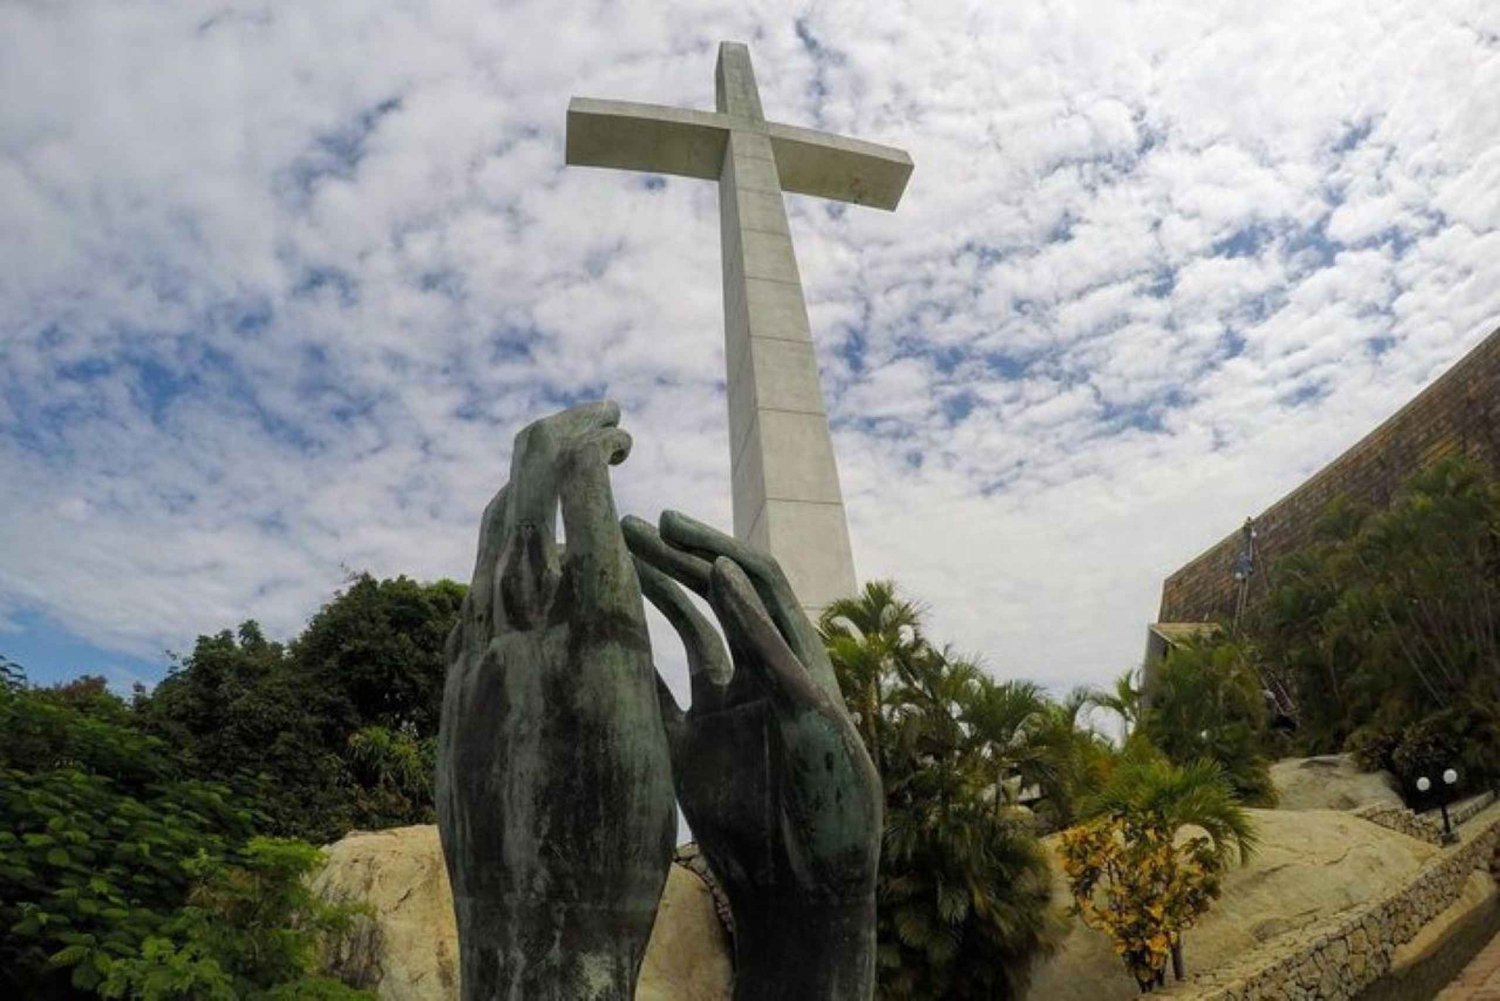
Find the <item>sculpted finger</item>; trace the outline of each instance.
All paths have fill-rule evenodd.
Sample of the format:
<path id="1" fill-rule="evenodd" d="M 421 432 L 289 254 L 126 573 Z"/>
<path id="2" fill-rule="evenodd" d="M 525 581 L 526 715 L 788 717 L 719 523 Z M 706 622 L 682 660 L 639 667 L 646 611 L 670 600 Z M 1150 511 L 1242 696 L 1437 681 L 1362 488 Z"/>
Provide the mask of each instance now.
<path id="1" fill-rule="evenodd" d="M 671 578 L 636 556 L 634 562 L 644 595 L 668 620 L 683 642 L 686 651 L 691 684 L 693 707 L 700 712 L 716 708 L 733 673 L 733 667 L 720 637 L 708 620 Z"/>
<path id="2" fill-rule="evenodd" d="M 752 583 L 743 570 L 732 559 L 721 557 L 714 562 L 710 593 L 710 600 L 726 631 L 746 655 L 740 662 L 741 669 L 755 671 L 772 695 L 784 705 L 795 708 L 823 707 L 828 697 L 813 681 L 771 618 Z"/>
<path id="3" fill-rule="evenodd" d="M 668 510 L 661 515 L 661 537 L 673 548 L 689 551 L 709 560 L 727 556 L 743 569 L 772 619 L 798 658 L 814 670 L 818 681 L 836 695 L 837 690 L 820 636 L 804 611 L 780 565 L 771 555 L 680 512 Z"/>
<path id="4" fill-rule="evenodd" d="M 462 623 L 467 629 L 471 624 L 482 632 L 489 623 L 492 608 L 493 592 L 498 560 L 504 544 L 509 507 L 510 486 L 507 482 L 493 497 L 483 513 L 475 563 L 470 590 L 464 603 Z"/>
<path id="5" fill-rule="evenodd" d="M 670 743 L 675 743 L 681 734 L 685 725 L 685 714 L 659 673 L 655 671 L 655 684 L 664 727 Z"/>
<path id="6" fill-rule="evenodd" d="M 608 426 L 589 433 L 582 438 L 597 451 L 607 465 L 619 465 L 627 459 L 633 447 L 633 440 L 631 435 L 623 429 L 615 426 Z"/>
<path id="7" fill-rule="evenodd" d="M 627 516 L 620 522 L 626 543 L 634 556 L 688 587 L 701 596 L 707 598 L 712 566 L 711 562 L 667 545 L 653 526 L 638 517 Z"/>
<path id="8" fill-rule="evenodd" d="M 617 427 L 621 418 L 621 411 L 617 402 L 610 400 L 601 400 L 576 405 L 547 419 L 558 432 L 567 435 L 583 433 L 596 428 L 610 428 Z"/>

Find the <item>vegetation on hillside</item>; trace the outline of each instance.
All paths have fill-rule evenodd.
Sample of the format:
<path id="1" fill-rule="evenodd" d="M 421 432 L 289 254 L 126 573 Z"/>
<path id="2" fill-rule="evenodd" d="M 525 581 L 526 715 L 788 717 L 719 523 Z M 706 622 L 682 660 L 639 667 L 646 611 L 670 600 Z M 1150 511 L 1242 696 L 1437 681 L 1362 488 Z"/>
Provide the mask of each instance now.
<path id="1" fill-rule="evenodd" d="M 1278 741 L 1272 732 L 1262 678 L 1253 654 L 1244 644 L 1220 638 L 1188 642 L 1172 650 L 1156 668 L 1148 707 L 1142 710 L 1138 734 L 1161 752 L 1168 761 L 1185 768 L 1203 760 L 1214 763 L 1239 799 L 1250 806 L 1272 806 L 1276 800 L 1268 769 Z"/>
<path id="2" fill-rule="evenodd" d="M 898 597 L 890 582 L 874 582 L 857 598 L 837 602 L 824 611 L 821 626 L 847 704 L 883 778 L 886 826 L 878 892 L 879 996 L 883 998 L 1017 998 L 1023 996 L 1033 964 L 1053 947 L 1056 930 L 1049 912 L 1050 872 L 1027 812 L 1016 807 L 1019 796 L 1032 789 L 1053 803 L 1069 801 L 1059 789 L 1069 778 L 1067 745 L 1074 733 L 1057 725 L 1052 709 L 1035 686 L 994 682 L 970 663 L 928 642 L 922 631 L 922 609 Z"/>
<path id="3" fill-rule="evenodd" d="M 313 900 L 302 879 L 319 861 L 316 849 L 302 842 L 256 836 L 253 804 L 239 799 L 228 787 L 192 776 L 165 742 L 142 731 L 130 708 L 94 677 L 53 689 L 31 688 L 11 665 L 0 665 L 0 814 L 0 996 L 50 1001 L 86 997 L 208 1001 L 352 1001 L 370 996 L 312 973 L 320 940 L 343 929 L 348 913 Z"/>
<path id="4" fill-rule="evenodd" d="M 179 750 L 193 775 L 225 783 L 258 806 L 260 831 L 326 843 L 351 830 L 433 822 L 432 770 L 444 672 L 443 646 L 466 589 L 448 580 L 424 585 L 403 577 L 382 581 L 362 574 L 319 611 L 299 637 L 287 646 L 267 640 L 254 621 L 198 640 L 194 648 L 150 694 L 138 697 L 135 710 L 142 727 Z"/>
<path id="5" fill-rule="evenodd" d="M 1480 467 L 1464 459 L 1448 459 L 1415 476 L 1387 509 L 1373 512 L 1341 500 L 1324 515 L 1315 544 L 1272 567 L 1269 599 L 1247 631 L 1264 672 L 1291 693 L 1297 709 L 1296 743 L 1308 754 L 1352 749 L 1364 765 L 1395 771 L 1411 794 L 1416 776 L 1457 766 L 1470 788 L 1482 788 L 1500 779 L 1500 584 L 1500 489 Z"/>
<path id="6" fill-rule="evenodd" d="M 29 687 L 5 664 L 1 807 L 12 825 L 0 838 L 0 926 L 11 931 L 0 947 L 0 989 L 38 998 L 337 998 L 361 996 L 310 972 L 319 940 L 336 933 L 348 916 L 310 899 L 303 878 L 317 863 L 316 845 L 350 831 L 431 821 L 434 753 L 444 666 L 442 648 L 465 591 L 460 585 L 360 576 L 332 599 L 291 643 L 271 642 L 254 622 L 201 638 L 154 690 L 125 703 L 94 678 L 46 691 Z M 1143 710 L 1137 684 L 1127 676 L 1109 692 L 1076 691 L 1058 700 L 1028 681 L 996 679 L 924 635 L 922 609 L 879 581 L 856 598 L 830 606 L 821 624 L 844 696 L 885 783 L 887 824 L 878 892 L 880 992 L 882 998 L 1020 998 L 1036 962 L 1055 946 L 1060 920 L 1050 901 L 1051 872 L 1037 836 L 1083 822 L 1095 831 L 1108 815 L 1119 839 L 1150 824 L 1098 805 L 1122 767 L 1119 749 L 1087 725 L 1094 710 L 1117 710 L 1142 748 L 1156 742 L 1179 766 L 1209 758 L 1241 795 L 1257 796 L 1264 770 L 1255 737 L 1264 730 L 1242 662 L 1213 650 L 1184 653 L 1166 673 L 1166 698 Z M 1173 903 L 1175 943 L 1195 914 Z"/>

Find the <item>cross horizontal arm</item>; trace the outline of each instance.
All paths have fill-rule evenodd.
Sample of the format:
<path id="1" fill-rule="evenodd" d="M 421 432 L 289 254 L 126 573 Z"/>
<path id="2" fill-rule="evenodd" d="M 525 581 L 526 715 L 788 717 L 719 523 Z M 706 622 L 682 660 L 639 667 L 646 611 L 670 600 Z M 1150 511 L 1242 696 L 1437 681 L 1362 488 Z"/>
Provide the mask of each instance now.
<path id="1" fill-rule="evenodd" d="M 719 179 L 730 128 L 729 118 L 721 114 L 649 104 L 574 97 L 568 107 L 565 160 L 567 164 L 645 171 L 712 180 Z"/>
<path id="2" fill-rule="evenodd" d="M 907 153 L 899 149 L 823 132 L 776 123 L 768 123 L 766 127 L 783 190 L 891 210 L 897 207 L 913 168 L 913 162 Z"/>

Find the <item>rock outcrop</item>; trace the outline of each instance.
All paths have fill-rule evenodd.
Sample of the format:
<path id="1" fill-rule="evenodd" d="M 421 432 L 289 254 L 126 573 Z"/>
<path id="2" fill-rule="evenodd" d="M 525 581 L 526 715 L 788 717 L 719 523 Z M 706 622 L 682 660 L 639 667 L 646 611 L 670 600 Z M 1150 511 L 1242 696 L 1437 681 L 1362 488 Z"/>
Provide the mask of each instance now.
<path id="1" fill-rule="evenodd" d="M 1285 760 L 1272 767 L 1282 808 L 1250 811 L 1260 835 L 1260 848 L 1249 865 L 1229 872 L 1223 896 L 1205 919 L 1185 936 L 1185 955 L 1190 972 L 1211 970 L 1278 936 L 1312 926 L 1345 909 L 1387 894 L 1412 879 L 1438 848 L 1343 811 L 1378 803 L 1401 808 L 1387 776 L 1357 772 L 1345 757 Z M 454 1001 L 457 997 L 457 949 L 450 890 L 434 827 L 410 827 L 371 833 L 354 833 L 327 849 L 329 861 L 315 883 L 326 898 L 364 902 L 372 910 L 355 935 L 329 962 L 331 969 L 363 985 L 376 988 L 383 1001 Z M 729 940 L 706 881 L 684 865 L 674 865 L 660 908 L 637 991 L 640 1001 L 729 1001 L 732 981 Z M 1039 1001 L 1125 1001 L 1138 995 L 1103 934 L 1073 922 L 1059 953 L 1040 967 L 1030 997 Z M 1070 901 L 1058 867 L 1054 865 L 1056 906 L 1064 909 Z"/>
<path id="2" fill-rule="evenodd" d="M 1349 810 L 1374 804 L 1398 808 L 1404 807 L 1393 777 L 1387 772 L 1361 772 L 1354 764 L 1350 755 L 1328 755 L 1315 757 L 1282 759 L 1270 766 L 1270 777 L 1278 795 L 1277 808 L 1285 810 Z"/>
<path id="3" fill-rule="evenodd" d="M 328 862 L 313 884 L 324 899 L 364 903 L 372 914 L 358 919 L 356 931 L 327 962 L 330 971 L 362 986 L 375 988 L 383 1001 L 454 1001 L 458 998 L 456 933 L 451 893 L 435 826 L 417 826 L 374 832 L 356 832 L 327 848 Z M 714 910 L 714 902 L 703 879 L 683 865 L 673 865 L 659 910 L 638 985 L 638 1001 L 729 1001 L 732 972 L 728 937 Z"/>

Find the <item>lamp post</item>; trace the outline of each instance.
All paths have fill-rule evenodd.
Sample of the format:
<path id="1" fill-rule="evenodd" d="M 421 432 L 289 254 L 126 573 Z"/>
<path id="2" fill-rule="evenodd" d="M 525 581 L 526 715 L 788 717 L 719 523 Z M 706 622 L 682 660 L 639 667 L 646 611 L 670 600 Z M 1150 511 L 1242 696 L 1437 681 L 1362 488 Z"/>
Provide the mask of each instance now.
<path id="1" fill-rule="evenodd" d="M 1443 843 L 1452 843 L 1458 841 L 1457 837 L 1453 831 L 1448 810 L 1448 804 L 1452 797 L 1458 778 L 1458 772 L 1452 768 L 1447 768 L 1442 772 L 1441 777 L 1445 788 L 1440 798 L 1439 803 L 1443 824 Z M 1415 783 L 1419 792 L 1425 795 L 1431 790 L 1433 785 L 1430 779 L 1425 776 L 1420 776 Z"/>

